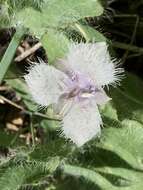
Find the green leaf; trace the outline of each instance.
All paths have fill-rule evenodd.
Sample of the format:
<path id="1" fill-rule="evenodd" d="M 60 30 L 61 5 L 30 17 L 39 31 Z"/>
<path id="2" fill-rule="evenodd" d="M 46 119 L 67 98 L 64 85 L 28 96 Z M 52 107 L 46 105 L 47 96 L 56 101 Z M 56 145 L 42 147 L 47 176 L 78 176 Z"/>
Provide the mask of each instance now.
<path id="1" fill-rule="evenodd" d="M 45 12 L 43 11 L 50 13 L 47 15 L 49 24 L 52 25 L 57 26 L 71 23 L 83 18 L 88 17 L 98 16 L 102 14 L 103 12 L 103 8 L 98 0 L 81 0 L 75 1 L 77 0 L 67 0 L 69 1 L 63 0 L 54 0 L 52 1 L 48 1 L 47 6 L 45 6 L 45 10 L 42 11 Z"/>
<path id="2" fill-rule="evenodd" d="M 90 182 L 91 182 L 97 185 L 102 189 L 114 189 L 114 188 L 110 182 L 108 180 L 98 173 L 92 170 L 76 166 L 70 165 L 65 164 L 64 166 L 63 164 L 63 170 L 64 174 L 67 174 L 73 176 L 77 178 L 79 177 L 83 177 Z"/>
<path id="3" fill-rule="evenodd" d="M 15 135 L 13 134 L 9 134 L 6 132 L 0 131 L 0 146 L 3 147 L 9 147 L 14 139 L 15 137 Z M 13 144 L 14 145 L 20 145 L 21 143 L 19 139 L 18 141 Z"/>
<path id="4" fill-rule="evenodd" d="M 60 27 L 64 28 L 70 24 L 71 24 L 78 21 L 76 20 L 84 19 L 82 18 L 89 17 L 98 16 L 102 14 L 103 12 L 103 8 L 98 0 L 77 0 L 79 1 L 73 0 L 67 0 L 69 1 L 61 0 L 51 0 L 53 1 L 46 0 L 43 4 L 41 11 L 36 11 L 35 9 L 31 8 L 26 8 L 16 13 L 14 22 L 12 23 L 14 24 L 18 22 L 22 23 L 23 25 L 27 27 L 33 32 L 40 35 L 44 33 L 42 32 L 45 31 L 47 27 Z"/>
<path id="5" fill-rule="evenodd" d="M 50 157 L 58 156 L 60 159 L 61 160 L 66 159 L 73 151 L 75 147 L 64 139 L 63 138 L 59 138 L 59 136 L 54 134 L 54 138 L 52 134 L 51 133 L 51 137 L 49 136 L 47 136 L 47 140 L 45 144 L 41 144 L 37 145 L 33 151 L 29 154 L 29 157 L 32 159 L 40 161 L 47 161 L 49 158 Z"/>
<path id="6" fill-rule="evenodd" d="M 143 83 L 142 79 L 135 75 L 130 73 L 127 73 L 124 80 L 122 82 L 123 89 L 124 93 L 128 94 L 133 99 L 139 103 L 142 103 L 143 101 L 143 93 L 142 89 Z"/>
<path id="7" fill-rule="evenodd" d="M 99 167 L 95 168 L 95 171 L 104 173 L 112 175 L 126 179 L 128 181 L 128 185 L 132 183 L 132 181 L 135 182 L 139 182 L 142 177 L 143 177 L 143 173 L 142 173 L 138 171 L 128 169 L 119 167 L 111 167 L 105 166 L 107 167 Z"/>
<path id="8" fill-rule="evenodd" d="M 53 63 L 57 60 L 64 57 L 66 52 L 68 51 L 69 40 L 67 38 L 63 33 L 54 31 L 55 30 L 48 30 L 48 31 L 41 39 L 41 43 L 42 41 L 43 46 L 45 49 L 48 56 L 48 59 L 49 63 Z"/>
<path id="9" fill-rule="evenodd" d="M 121 128 L 112 128 L 104 129 L 103 132 L 101 139 L 100 147 L 105 148 L 103 149 L 109 150 L 115 153 L 119 156 L 125 161 L 132 167 L 139 170 L 143 170 L 143 162 L 142 164 L 143 150 L 142 148 L 143 144 L 143 137 L 142 135 L 143 131 L 143 127 L 139 126 L 132 125 Z"/>
<path id="10" fill-rule="evenodd" d="M 100 106 L 100 109 L 103 115 L 109 118 L 113 119 L 118 120 L 118 117 L 117 112 L 114 105 L 113 104 L 112 100 L 110 101 L 106 104 L 104 106 Z"/>
<path id="11" fill-rule="evenodd" d="M 112 100 L 113 104 L 117 111 L 117 113 L 119 120 L 122 120 L 126 119 L 135 120 L 143 124 L 143 95 L 142 86 L 143 84 L 141 80 L 133 75 L 129 74 L 126 74 L 126 78 L 121 82 L 121 87 L 115 88 L 111 88 L 110 91 L 110 97 L 112 97 Z"/>
<path id="12" fill-rule="evenodd" d="M 27 7 L 32 7 L 36 9 L 40 9 L 40 8 L 42 4 L 43 0 L 20 0 L 22 1 L 16 0 L 7 0 L 7 2 L 9 5 L 10 9 L 13 9 L 13 11 L 19 11 L 19 10 L 24 8 Z"/>
<path id="13" fill-rule="evenodd" d="M 52 173 L 55 171 L 59 164 L 60 163 L 58 157 L 53 157 L 47 162 L 35 162 L 22 164 L 8 168 L 3 174 L 0 178 L 0 189 L 5 190 L 17 190 L 21 187 L 25 185 L 26 186 L 35 184 L 38 179 L 40 181 L 43 177 L 44 176 L 48 176 L 48 174 Z"/>
<path id="14" fill-rule="evenodd" d="M 81 23 L 77 23 L 72 27 L 77 31 L 85 38 L 88 43 L 88 41 L 95 42 L 103 42 L 107 40 L 102 33 L 99 32 L 95 29 L 87 25 L 79 24 Z"/>
<path id="15" fill-rule="evenodd" d="M 2 81 L 7 71 L 9 66 L 10 66 L 10 62 L 11 63 L 14 56 L 17 48 L 19 44 L 21 39 L 26 32 L 27 30 L 23 28 L 18 28 L 16 31 L 16 32 L 13 37 L 4 55 L 0 63 L 0 82 Z"/>
<path id="16" fill-rule="evenodd" d="M 12 22 L 12 21 L 14 17 L 17 13 L 18 12 L 23 9 L 27 7 L 29 7 L 33 8 L 37 10 L 40 10 L 41 6 L 43 2 L 43 0 L 20 0 L 22 1 L 16 0 L 1 0 L 0 3 L 0 19 L 1 17 L 0 22 L 0 28 L 7 28 L 12 27 L 16 25 L 17 24 Z"/>
<path id="17" fill-rule="evenodd" d="M 105 167 L 99 167 L 94 170 L 97 172 L 99 172 L 107 176 L 108 175 L 110 176 L 110 180 L 111 178 L 113 183 L 114 180 L 117 187 L 116 189 L 123 190 L 141 190 L 142 188 L 143 183 L 142 182 L 143 173 L 138 171 L 126 169 L 124 168 Z M 116 177 L 116 181 L 115 179 Z"/>
<path id="18" fill-rule="evenodd" d="M 9 7 L 7 3 L 8 2 L 3 2 L 2 4 L 0 1 L 0 28 L 5 28 L 3 27 L 9 26 L 10 22 L 9 14 L 8 11 Z"/>
<path id="19" fill-rule="evenodd" d="M 60 122 L 54 121 L 49 121 L 44 119 L 44 121 L 43 119 L 40 123 L 40 127 L 41 127 L 46 131 L 44 132 L 49 131 L 55 131 L 59 129 L 60 128 L 59 123 Z M 49 116 L 49 115 L 48 114 L 48 116 Z"/>
<path id="20" fill-rule="evenodd" d="M 143 130 L 142 126 L 133 123 L 133 125 L 126 125 L 128 121 L 125 123 L 124 121 L 124 127 L 120 128 L 114 128 L 112 127 L 103 129 L 100 142 L 97 142 L 94 140 L 89 143 L 84 147 L 73 153 L 72 158 L 72 165 L 74 169 L 74 172 L 67 169 L 67 175 L 74 175 L 78 180 L 78 176 L 83 176 L 87 180 L 94 180 L 94 172 L 99 172 L 100 176 L 101 174 L 103 176 L 99 177 L 102 182 L 103 179 L 103 187 L 102 183 L 97 185 L 101 188 L 99 189 L 104 189 L 108 190 L 113 189 L 134 190 L 141 190 L 142 185 L 143 185 L 142 181 L 143 175 L 143 162 L 142 160 L 143 156 L 143 152 L 142 148 L 143 144 L 143 138 L 142 136 Z M 105 188 L 104 187 L 104 179 L 101 178 L 103 177 L 113 185 L 112 189 L 110 186 Z M 89 170 L 93 172 L 91 175 L 91 179 L 89 179 L 90 174 L 87 174 Z M 86 176 L 82 169 L 88 169 Z M 95 183 L 98 183 L 98 180 L 95 180 Z"/>

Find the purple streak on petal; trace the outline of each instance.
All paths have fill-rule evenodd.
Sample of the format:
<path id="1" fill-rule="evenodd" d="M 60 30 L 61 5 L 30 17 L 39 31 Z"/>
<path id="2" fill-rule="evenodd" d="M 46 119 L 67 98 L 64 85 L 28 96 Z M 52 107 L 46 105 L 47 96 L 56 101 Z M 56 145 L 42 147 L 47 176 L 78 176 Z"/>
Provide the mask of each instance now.
<path id="1" fill-rule="evenodd" d="M 68 77 L 63 79 L 62 82 L 64 87 L 63 90 L 63 94 L 62 98 L 64 98 L 66 102 L 69 99 L 74 99 L 75 104 L 80 102 L 81 106 L 82 107 L 86 107 L 91 106 L 93 101 L 95 101 L 98 105 L 102 105 L 108 102 L 110 99 L 106 94 L 103 89 L 96 86 L 90 77 L 78 71 L 74 71 L 66 69 L 64 68 L 67 68 L 63 66 L 63 67 L 67 73 L 67 75 Z M 60 101 L 60 98 L 59 99 Z"/>
<path id="2" fill-rule="evenodd" d="M 74 72 L 71 78 L 67 78 L 64 82 L 65 86 L 65 89 L 63 90 L 69 94 L 69 98 L 71 98 L 75 97 L 75 99 L 77 102 L 81 102 L 86 101 L 87 103 L 87 100 L 95 99 L 95 100 L 99 106 L 100 105 L 104 104 L 110 100 L 110 99 L 106 94 L 102 88 L 96 87 L 91 79 L 83 74 L 79 72 Z"/>

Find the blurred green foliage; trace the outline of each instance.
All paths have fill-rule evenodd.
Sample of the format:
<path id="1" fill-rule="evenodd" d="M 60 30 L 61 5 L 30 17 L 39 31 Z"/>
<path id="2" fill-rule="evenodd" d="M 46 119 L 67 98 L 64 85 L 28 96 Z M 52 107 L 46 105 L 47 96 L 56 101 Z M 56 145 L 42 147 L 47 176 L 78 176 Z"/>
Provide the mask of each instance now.
<path id="1" fill-rule="evenodd" d="M 136 190 L 142 190 L 143 184 L 143 148 L 143 93 L 142 89 L 143 83 L 139 78 L 126 72 L 126 76 L 122 82 L 121 86 L 115 89 L 111 88 L 109 93 L 112 99 L 106 106 L 99 108 L 101 109 L 104 126 L 102 130 L 102 136 L 98 139 L 94 139 L 82 147 L 78 148 L 58 135 L 57 129 L 60 123 L 36 115 L 38 108 L 32 100 L 28 92 L 26 85 L 22 79 L 5 79 L 6 83 L 20 96 L 25 107 L 25 111 L 33 117 L 32 128 L 44 128 L 44 141 L 40 144 L 34 144 L 30 148 L 17 138 L 17 134 L 10 134 L 1 130 L 0 133 L 0 146 L 9 150 L 7 155 L 0 155 L 0 189 L 3 190 L 59 190 L 73 189 L 82 190 Z M 20 1 L 16 0 L 8 0 L 6 1 L 0 1 L 1 12 L 0 13 L 1 18 L 0 25 L 1 28 L 8 27 L 16 27 L 16 36 L 19 29 L 23 29 L 20 33 L 20 39 L 14 36 L 0 63 L 0 80 L 5 74 L 5 78 L 9 76 L 8 71 L 11 71 L 15 76 L 16 70 L 14 72 L 8 68 L 12 61 L 17 47 L 21 40 L 23 34 L 30 34 L 38 36 L 45 49 L 51 65 L 58 58 L 63 57 L 71 40 L 97 41 L 108 41 L 103 34 L 85 22 L 85 18 L 100 16 L 103 12 L 103 8 L 99 1 L 95 0 L 81 0 L 77 1 L 69 0 L 51 0 L 37 0 L 24 0 Z M 78 34 L 77 39 L 69 37 L 69 31 Z"/>

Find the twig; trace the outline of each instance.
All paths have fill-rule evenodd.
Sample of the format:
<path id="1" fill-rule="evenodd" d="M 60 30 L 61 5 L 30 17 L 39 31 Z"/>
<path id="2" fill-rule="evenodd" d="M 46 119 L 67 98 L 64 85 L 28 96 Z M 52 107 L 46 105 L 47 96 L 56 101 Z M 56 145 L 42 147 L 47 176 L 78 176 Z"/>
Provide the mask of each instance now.
<path id="1" fill-rule="evenodd" d="M 16 77 L 5 77 L 5 80 L 11 80 L 24 78 L 22 76 L 18 76 Z"/>
<path id="2" fill-rule="evenodd" d="M 21 106 L 15 103 L 1 95 L 0 94 L 0 99 L 1 99 L 7 103 L 21 110 L 23 110 L 25 109 Z"/>
<path id="3" fill-rule="evenodd" d="M 142 55 L 141 53 L 135 53 L 130 55 L 126 58 L 128 59 L 135 58 L 133 57 L 138 57 Z"/>
<path id="4" fill-rule="evenodd" d="M 116 18 L 136 18 L 138 16 L 135 14 L 114 14 L 113 16 Z"/>
<path id="5" fill-rule="evenodd" d="M 108 29 L 108 32 L 114 34 L 115 34 L 122 37 L 129 39 L 130 39 L 130 35 L 124 33 L 120 31 L 118 31 L 111 29 L 113 30 Z"/>
<path id="6" fill-rule="evenodd" d="M 61 117 L 58 116 L 60 115 L 54 115 L 54 117 L 50 117 L 47 115 L 37 112 L 33 112 L 33 115 L 41 117 L 46 119 L 49 120 L 62 121 Z"/>
<path id="7" fill-rule="evenodd" d="M 1 99 L 7 103 L 15 107 L 16 108 L 20 109 L 20 110 L 25 112 L 26 113 L 30 115 L 32 114 L 32 115 L 44 118 L 48 120 L 62 121 L 61 117 L 58 115 L 54 115 L 54 117 L 49 116 L 41 113 L 39 112 L 31 112 L 27 110 L 26 110 L 21 106 L 15 103 L 1 95 L 0 94 L 0 99 Z"/>
<path id="8" fill-rule="evenodd" d="M 48 120 L 62 121 L 62 120 L 59 115 L 55 115 L 54 117 L 51 117 L 47 115 L 37 112 L 31 112 L 27 110 L 26 110 L 21 106 L 15 103 L 1 95 L 0 94 L 0 99 L 1 99 L 7 103 L 13 106 L 14 106 L 14 107 L 19 109 L 25 113 L 30 114 L 31 116 L 31 114 L 39 117 L 44 118 Z"/>
<path id="9" fill-rule="evenodd" d="M 31 48 L 27 50 L 20 55 L 16 57 L 14 61 L 16 62 L 20 62 L 21 61 L 27 57 L 32 54 L 36 51 L 41 47 L 42 47 L 42 43 L 40 42 L 39 42 Z"/>
<path id="10" fill-rule="evenodd" d="M 0 91 L 5 91 L 11 89 L 7 86 L 0 86 Z"/>

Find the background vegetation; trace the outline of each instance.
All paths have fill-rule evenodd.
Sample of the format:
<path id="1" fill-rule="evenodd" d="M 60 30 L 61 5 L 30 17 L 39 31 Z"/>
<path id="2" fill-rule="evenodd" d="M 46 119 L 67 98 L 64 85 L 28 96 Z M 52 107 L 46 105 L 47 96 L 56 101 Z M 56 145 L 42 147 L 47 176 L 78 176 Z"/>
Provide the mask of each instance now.
<path id="1" fill-rule="evenodd" d="M 143 190 L 143 184 L 143 99 L 143 83 L 142 78 L 143 66 L 142 62 L 143 58 L 143 0 L 109 0 L 105 1 L 89 0 L 27 0 L 0 0 L 0 91 L 0 190 L 7 190 L 68 190 L 93 190 Z M 126 71 L 126 76 L 122 82 L 121 86 L 115 89 L 110 89 L 111 102 L 101 109 L 104 125 L 100 139 L 94 139 L 79 149 L 73 144 L 60 137 L 57 131 L 61 125 L 56 121 L 51 119 L 51 109 L 46 115 L 46 110 L 39 110 L 36 104 L 32 101 L 22 76 L 26 73 L 26 69 L 30 62 L 34 62 L 42 59 L 46 62 L 53 64 L 57 57 L 63 57 L 71 40 L 76 41 L 96 41 L 94 42 L 107 41 L 113 56 L 120 58 Z"/>

